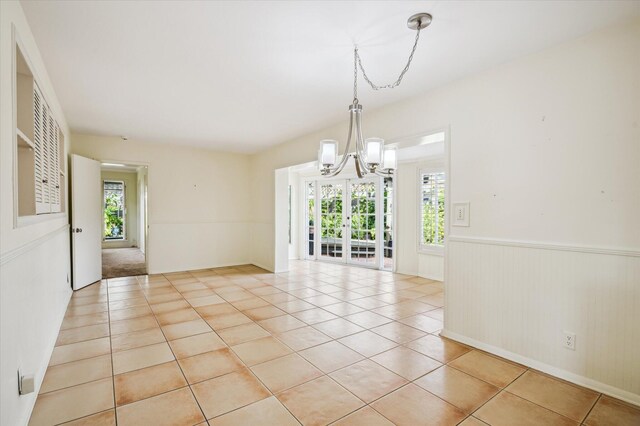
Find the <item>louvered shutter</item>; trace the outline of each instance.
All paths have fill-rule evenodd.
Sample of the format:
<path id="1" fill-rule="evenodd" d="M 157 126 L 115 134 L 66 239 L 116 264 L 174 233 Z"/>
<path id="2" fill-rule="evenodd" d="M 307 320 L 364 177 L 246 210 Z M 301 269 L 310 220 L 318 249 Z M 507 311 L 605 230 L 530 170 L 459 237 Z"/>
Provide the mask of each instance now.
<path id="1" fill-rule="evenodd" d="M 49 108 L 43 98 L 42 104 L 43 108 L 42 121 L 43 125 L 42 134 L 43 134 L 42 155 L 42 167 L 43 201 L 46 207 L 44 213 L 50 213 L 50 188 L 49 184 L 50 170 L 50 119 L 49 121 L 50 113 Z"/>
<path id="2" fill-rule="evenodd" d="M 422 245 L 442 245 L 444 237 L 444 207 L 445 185 L 445 174 L 441 172 L 434 173 L 422 173 L 422 204 L 421 208 L 422 216 Z"/>
<path id="3" fill-rule="evenodd" d="M 59 127 L 54 119 L 50 114 L 49 119 L 49 131 L 50 135 L 49 142 L 49 193 L 51 208 L 51 212 L 54 213 L 60 212 L 60 187 L 59 164 L 58 141 Z"/>
<path id="4" fill-rule="evenodd" d="M 44 183 L 46 175 L 43 175 L 45 159 L 45 148 L 44 123 L 46 119 L 44 100 L 41 93 L 36 85 L 34 85 L 34 153 L 35 193 L 36 214 L 46 213 L 50 211 L 48 200 L 45 204 L 45 189 L 46 185 Z"/>

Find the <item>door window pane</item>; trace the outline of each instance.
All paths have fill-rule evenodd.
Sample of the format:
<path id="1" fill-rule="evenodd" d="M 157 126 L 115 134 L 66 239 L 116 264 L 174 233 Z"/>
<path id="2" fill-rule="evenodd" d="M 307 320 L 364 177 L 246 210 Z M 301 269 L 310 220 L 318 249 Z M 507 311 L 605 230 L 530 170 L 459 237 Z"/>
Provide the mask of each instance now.
<path id="1" fill-rule="evenodd" d="M 104 181 L 103 186 L 103 192 L 104 208 L 103 212 L 104 226 L 104 240 L 121 240 L 125 239 L 125 189 L 124 182 L 120 181 Z"/>

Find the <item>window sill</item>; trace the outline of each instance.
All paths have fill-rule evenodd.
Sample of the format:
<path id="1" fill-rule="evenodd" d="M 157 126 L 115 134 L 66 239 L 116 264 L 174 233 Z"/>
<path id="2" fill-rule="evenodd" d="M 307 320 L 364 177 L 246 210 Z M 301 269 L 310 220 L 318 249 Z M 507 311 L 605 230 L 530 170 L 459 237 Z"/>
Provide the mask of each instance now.
<path id="1" fill-rule="evenodd" d="M 66 212 L 60 212 L 58 213 L 50 213 L 37 215 L 23 216 L 19 216 L 17 219 L 15 228 L 20 228 L 28 226 L 46 222 L 48 221 L 67 217 Z"/>
<path id="2" fill-rule="evenodd" d="M 418 249 L 418 254 L 423 254 L 443 257 L 444 255 L 444 246 L 420 246 Z"/>

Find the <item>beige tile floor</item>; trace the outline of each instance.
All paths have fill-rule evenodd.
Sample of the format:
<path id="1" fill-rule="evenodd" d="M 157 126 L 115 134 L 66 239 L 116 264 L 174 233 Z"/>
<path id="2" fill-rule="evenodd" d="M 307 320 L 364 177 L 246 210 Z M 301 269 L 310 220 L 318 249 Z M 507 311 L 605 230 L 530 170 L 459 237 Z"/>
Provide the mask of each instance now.
<path id="1" fill-rule="evenodd" d="M 34 425 L 65 424 L 86 425 L 324 425 L 494 425 L 640 425 L 640 409 L 441 337 L 443 300 L 442 283 L 380 271 L 311 262 L 294 262 L 290 273 L 273 275 L 251 265 L 158 275 L 108 279 L 77 292 L 72 296 L 30 423 Z"/>

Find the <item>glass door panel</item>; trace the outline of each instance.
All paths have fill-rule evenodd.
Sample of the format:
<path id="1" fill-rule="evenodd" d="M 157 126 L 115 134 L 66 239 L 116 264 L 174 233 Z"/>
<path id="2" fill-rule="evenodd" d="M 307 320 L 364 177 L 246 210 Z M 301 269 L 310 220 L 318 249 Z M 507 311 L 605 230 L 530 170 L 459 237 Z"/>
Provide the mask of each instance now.
<path id="1" fill-rule="evenodd" d="M 389 178 L 370 178 L 327 181 L 307 181 L 305 191 L 306 246 L 305 251 L 306 258 L 331 261 L 389 270 L 393 270 L 393 180 Z"/>
<path id="2" fill-rule="evenodd" d="M 382 211 L 384 236 L 383 243 L 383 264 L 382 268 L 386 270 L 393 270 L 393 207 L 394 203 L 393 194 L 393 180 L 390 178 L 384 178 L 383 187 L 383 202 Z"/>
<path id="3" fill-rule="evenodd" d="M 315 182 L 306 182 L 306 202 L 305 219 L 306 225 L 307 243 L 305 249 L 305 258 L 310 259 L 314 259 L 315 257 L 314 253 L 315 249 L 315 221 L 316 215 L 315 192 Z"/>
<path id="4" fill-rule="evenodd" d="M 344 261 L 344 234 L 343 229 L 344 225 L 343 202 L 345 182 L 320 183 L 320 218 L 319 222 L 320 228 L 320 238 L 318 238 L 319 247 L 317 251 L 318 258 L 328 260 Z"/>
<path id="5" fill-rule="evenodd" d="M 376 180 L 349 180 L 349 208 L 348 212 L 349 228 L 349 256 L 347 262 L 355 264 L 359 264 L 373 267 L 377 267 L 376 252 Z"/>

